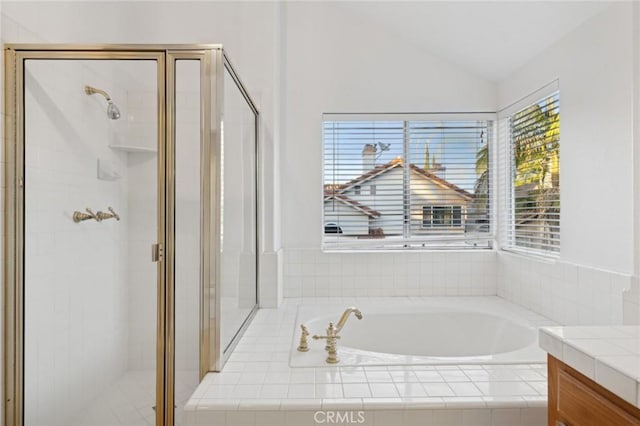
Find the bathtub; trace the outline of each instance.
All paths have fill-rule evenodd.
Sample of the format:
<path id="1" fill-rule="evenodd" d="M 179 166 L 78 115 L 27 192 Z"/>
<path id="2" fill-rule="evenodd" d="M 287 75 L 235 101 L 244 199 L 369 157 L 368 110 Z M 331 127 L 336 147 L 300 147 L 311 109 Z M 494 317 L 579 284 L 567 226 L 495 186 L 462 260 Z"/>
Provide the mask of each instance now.
<path id="1" fill-rule="evenodd" d="M 533 364 L 546 362 L 546 353 L 538 347 L 537 332 L 538 326 L 554 324 L 538 315 L 496 297 L 446 298 L 422 299 L 407 303 L 365 304 L 358 306 L 364 315 L 361 321 L 352 315 L 340 333 L 341 338 L 337 341 L 339 366 L 412 365 L 481 364 Z M 290 367 L 314 367 L 331 366 L 325 362 L 326 354 L 324 347 L 326 341 L 309 339 L 310 352 L 296 351 L 300 336 L 300 324 L 306 325 L 311 335 L 316 334 L 324 335 L 329 322 L 336 322 L 348 304 L 328 304 L 321 306 L 299 306 L 290 357 Z"/>

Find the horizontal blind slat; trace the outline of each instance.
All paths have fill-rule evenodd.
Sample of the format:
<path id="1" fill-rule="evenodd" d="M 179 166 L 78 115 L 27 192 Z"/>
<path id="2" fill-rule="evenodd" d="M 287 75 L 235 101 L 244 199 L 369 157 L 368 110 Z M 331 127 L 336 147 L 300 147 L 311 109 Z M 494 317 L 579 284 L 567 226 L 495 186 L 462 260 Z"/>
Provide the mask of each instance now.
<path id="1" fill-rule="evenodd" d="M 480 120 L 432 121 L 389 121 L 385 120 L 335 121 L 326 120 L 323 124 L 324 151 L 323 155 L 325 247 L 343 248 L 360 247 L 473 247 L 490 247 L 492 238 L 490 222 L 491 195 L 489 178 L 488 145 L 492 123 Z M 480 158 L 484 149 L 486 158 Z"/>
<path id="2" fill-rule="evenodd" d="M 559 131 L 560 113 L 559 93 L 557 92 L 537 102 L 529 105 L 501 121 L 500 140 L 508 141 L 510 170 L 509 176 L 505 176 L 509 190 L 511 203 L 504 233 L 506 240 L 504 244 L 506 248 L 512 247 L 523 252 L 539 254 L 557 254 L 560 249 L 560 227 L 561 223 L 560 208 L 559 163 L 560 155 L 559 151 L 560 135 Z"/>

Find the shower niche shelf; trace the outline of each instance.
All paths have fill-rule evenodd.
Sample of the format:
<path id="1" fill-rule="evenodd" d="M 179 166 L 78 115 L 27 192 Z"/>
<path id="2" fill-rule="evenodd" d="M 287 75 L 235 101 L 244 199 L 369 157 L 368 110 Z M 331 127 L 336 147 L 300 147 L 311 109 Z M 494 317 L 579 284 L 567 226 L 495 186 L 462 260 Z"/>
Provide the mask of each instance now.
<path id="1" fill-rule="evenodd" d="M 128 145 L 109 145 L 109 148 L 116 150 L 133 153 L 157 153 L 157 149 L 155 148 L 144 147 L 140 146 Z"/>

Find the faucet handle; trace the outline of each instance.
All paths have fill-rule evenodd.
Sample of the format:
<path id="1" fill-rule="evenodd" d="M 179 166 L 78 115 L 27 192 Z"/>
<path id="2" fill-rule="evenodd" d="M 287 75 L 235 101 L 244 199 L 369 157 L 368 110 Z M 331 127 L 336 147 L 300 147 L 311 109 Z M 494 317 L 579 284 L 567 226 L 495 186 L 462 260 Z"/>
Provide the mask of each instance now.
<path id="1" fill-rule="evenodd" d="M 301 352 L 305 352 L 309 351 L 308 343 L 307 341 L 307 337 L 309 333 L 305 325 L 301 324 L 300 326 L 302 331 L 301 334 L 299 345 L 296 349 Z"/>
<path id="2" fill-rule="evenodd" d="M 113 218 L 114 218 L 118 221 L 120 221 L 120 217 L 114 210 L 110 205 L 108 208 L 108 209 L 111 213 Z"/>
<path id="3" fill-rule="evenodd" d="M 324 339 L 340 339 L 341 337 L 342 336 L 336 335 L 323 336 L 321 335 L 314 335 L 311 337 L 315 340 Z"/>
<path id="4" fill-rule="evenodd" d="M 87 208 L 84 210 L 88 213 L 89 217 L 99 222 L 102 221 L 102 218 L 91 210 L 90 208 Z"/>
<path id="5" fill-rule="evenodd" d="M 337 349 L 336 345 L 337 339 L 342 338 L 335 331 L 333 324 L 334 323 L 330 323 L 326 336 L 316 335 L 311 336 L 314 340 L 325 339 L 327 343 L 325 349 L 328 353 L 327 357 L 326 362 L 330 364 L 334 364 L 339 362 L 337 355 Z"/>

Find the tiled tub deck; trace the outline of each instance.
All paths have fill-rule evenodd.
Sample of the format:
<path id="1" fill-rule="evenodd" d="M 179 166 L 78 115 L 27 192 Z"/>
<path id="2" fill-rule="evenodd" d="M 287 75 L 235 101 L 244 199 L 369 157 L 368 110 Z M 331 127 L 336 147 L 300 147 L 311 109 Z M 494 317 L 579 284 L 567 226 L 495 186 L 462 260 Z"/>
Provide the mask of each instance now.
<path id="1" fill-rule="evenodd" d="M 208 374 L 185 406 L 184 418 L 186 426 L 307 425 L 330 424 L 453 426 L 544 426 L 546 422 L 547 391 L 546 364 L 422 366 L 392 366 L 297 368 L 289 368 L 289 351 L 298 329 L 295 323 L 298 305 L 320 305 L 359 306 L 364 312 L 367 305 L 390 304 L 397 306 L 419 306 L 425 299 L 417 298 L 322 298 L 286 299 L 281 308 L 260 310 L 221 372 Z M 539 326 L 554 325 L 548 319 L 495 297 L 476 297 L 477 302 L 500 303 Z M 310 340 L 311 350 L 319 350 L 316 342 Z"/>

